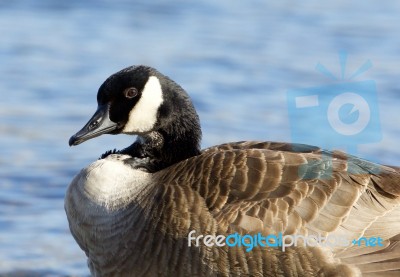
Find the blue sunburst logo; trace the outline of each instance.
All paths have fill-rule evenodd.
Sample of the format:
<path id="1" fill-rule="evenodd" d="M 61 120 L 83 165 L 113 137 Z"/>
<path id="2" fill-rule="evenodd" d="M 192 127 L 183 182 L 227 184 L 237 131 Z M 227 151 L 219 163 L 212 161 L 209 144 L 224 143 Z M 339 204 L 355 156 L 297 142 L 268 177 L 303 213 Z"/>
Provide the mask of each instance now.
<path id="1" fill-rule="evenodd" d="M 317 63 L 316 70 L 327 77 L 329 84 L 321 86 L 288 90 L 287 95 L 288 107 L 292 138 L 293 142 L 297 142 L 317 145 L 329 149 L 340 149 L 352 154 L 357 154 L 357 145 L 377 142 L 382 139 L 379 115 L 379 110 L 375 80 L 357 80 L 361 75 L 372 67 L 372 63 L 369 59 L 361 65 L 356 71 L 349 74 L 346 72 L 348 56 L 345 52 L 339 53 L 340 73 L 336 75 L 321 63 Z"/>

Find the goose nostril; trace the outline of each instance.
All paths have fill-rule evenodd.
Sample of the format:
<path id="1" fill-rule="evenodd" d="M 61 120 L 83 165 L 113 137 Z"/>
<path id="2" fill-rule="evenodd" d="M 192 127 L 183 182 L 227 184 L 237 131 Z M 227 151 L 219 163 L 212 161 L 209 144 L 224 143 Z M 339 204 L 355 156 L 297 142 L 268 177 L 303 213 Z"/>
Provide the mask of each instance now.
<path id="1" fill-rule="evenodd" d="M 94 121 L 96 122 L 92 122 L 89 126 L 89 129 L 92 129 L 98 126 L 99 122 L 98 121 Z"/>

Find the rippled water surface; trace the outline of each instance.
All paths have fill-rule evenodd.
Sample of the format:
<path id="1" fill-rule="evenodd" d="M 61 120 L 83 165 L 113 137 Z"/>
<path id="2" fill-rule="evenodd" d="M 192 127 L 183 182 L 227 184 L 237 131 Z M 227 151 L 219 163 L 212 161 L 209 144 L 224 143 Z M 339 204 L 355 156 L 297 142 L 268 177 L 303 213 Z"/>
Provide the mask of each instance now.
<path id="1" fill-rule="evenodd" d="M 203 147 L 223 142 L 247 139 L 292 141 L 290 125 L 294 123 L 304 131 L 302 142 L 311 141 L 310 132 L 316 128 L 306 117 L 289 123 L 286 92 L 291 89 L 324 86 L 343 81 L 369 59 L 373 66 L 352 81 L 375 80 L 378 97 L 382 140 L 359 146 L 357 155 L 373 158 L 383 163 L 400 165 L 399 89 L 400 63 L 399 3 L 352 1 L 337 1 L 333 4 L 323 4 L 318 1 L 280 1 L 273 4 L 262 1 L 198 1 L 192 4 L 182 1 L 49 1 L 15 1 L 0 3 L 0 211 L 0 274 L 50 276 L 84 276 L 89 274 L 84 255 L 70 235 L 63 207 L 63 200 L 67 186 L 76 173 L 106 150 L 127 146 L 134 138 L 127 136 L 104 136 L 73 148 L 68 147 L 68 138 L 81 128 L 95 110 L 97 89 L 106 77 L 124 67 L 134 64 L 146 64 L 155 67 L 182 85 L 191 95 L 199 112 L 203 127 Z M 335 82 L 314 69 L 320 62 L 340 80 Z M 347 51 L 346 70 L 342 81 L 338 55 L 339 51 Z M 322 115 L 310 114 L 310 118 Z"/>

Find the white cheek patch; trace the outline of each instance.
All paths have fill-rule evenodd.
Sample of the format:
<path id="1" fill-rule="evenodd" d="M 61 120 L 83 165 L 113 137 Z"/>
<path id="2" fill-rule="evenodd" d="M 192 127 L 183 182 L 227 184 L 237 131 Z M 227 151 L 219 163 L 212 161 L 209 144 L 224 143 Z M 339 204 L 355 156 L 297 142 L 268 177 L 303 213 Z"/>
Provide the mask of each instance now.
<path id="1" fill-rule="evenodd" d="M 142 92 L 141 97 L 132 110 L 130 111 L 128 121 L 125 126 L 122 132 L 127 134 L 148 132 L 152 130 L 156 122 L 158 109 L 163 102 L 163 97 L 162 92 L 161 85 L 158 78 L 154 76 L 150 76 Z"/>

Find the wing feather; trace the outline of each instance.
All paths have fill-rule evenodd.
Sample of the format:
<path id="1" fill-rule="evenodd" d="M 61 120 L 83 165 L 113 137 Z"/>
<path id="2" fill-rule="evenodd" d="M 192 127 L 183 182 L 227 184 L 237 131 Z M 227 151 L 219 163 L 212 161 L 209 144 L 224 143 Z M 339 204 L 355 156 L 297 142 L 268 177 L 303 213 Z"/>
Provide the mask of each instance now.
<path id="1" fill-rule="evenodd" d="M 384 217 L 389 211 L 396 210 L 396 216 L 400 216 L 399 208 L 400 174 L 396 168 L 380 166 L 358 158 L 346 155 L 342 152 L 328 152 L 312 146 L 281 143 L 259 142 L 241 142 L 225 144 L 207 149 L 199 156 L 180 163 L 190 175 L 189 183 L 181 181 L 194 189 L 204 198 L 207 207 L 220 228 L 225 231 L 232 230 L 248 233 L 262 232 L 267 233 L 303 234 L 342 235 L 348 238 L 357 238 L 364 235 L 373 236 L 383 236 L 386 240 L 400 233 L 400 217 Z M 333 251 L 347 262 L 354 261 L 373 262 L 378 260 L 383 261 L 395 256 L 397 252 L 390 251 L 383 255 L 364 247 L 340 247 Z M 397 269 L 397 263 L 387 262 L 381 268 Z M 369 264 L 361 266 L 362 270 L 371 271 Z"/>

